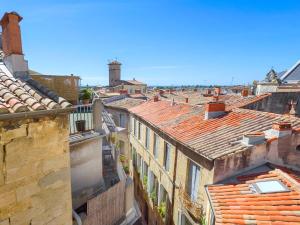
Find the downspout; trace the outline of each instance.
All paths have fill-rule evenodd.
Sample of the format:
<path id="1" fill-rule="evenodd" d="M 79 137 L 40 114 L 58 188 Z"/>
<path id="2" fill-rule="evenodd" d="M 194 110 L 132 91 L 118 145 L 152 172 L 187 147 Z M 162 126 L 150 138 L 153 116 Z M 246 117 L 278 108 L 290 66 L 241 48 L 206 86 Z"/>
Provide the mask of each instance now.
<path id="1" fill-rule="evenodd" d="M 172 206 L 171 215 L 171 219 L 173 220 L 174 203 L 175 194 L 176 184 L 176 180 L 177 164 L 177 158 L 178 152 L 178 148 L 176 145 L 175 154 L 175 161 L 174 165 L 173 180 L 173 186 L 172 195 L 172 199 L 171 208 Z"/>
<path id="2" fill-rule="evenodd" d="M 76 213 L 74 209 L 72 209 L 72 215 L 75 220 L 76 220 L 77 224 L 78 225 L 82 225 L 82 222 L 80 216 Z"/>

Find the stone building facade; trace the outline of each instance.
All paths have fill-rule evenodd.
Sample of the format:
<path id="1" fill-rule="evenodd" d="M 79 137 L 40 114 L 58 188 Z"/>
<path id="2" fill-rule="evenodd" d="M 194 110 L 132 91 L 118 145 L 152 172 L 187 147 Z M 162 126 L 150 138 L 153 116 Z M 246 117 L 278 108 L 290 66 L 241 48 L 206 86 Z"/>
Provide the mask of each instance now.
<path id="1" fill-rule="evenodd" d="M 63 225 L 72 224 L 72 206 L 71 193 L 70 170 L 69 144 L 68 139 L 69 135 L 68 114 L 60 114 L 58 115 L 51 115 L 38 118 L 24 118 L 9 120 L 1 120 L 0 125 L 1 129 L 0 134 L 1 138 L 0 161 L 0 224 L 6 225 L 21 224 L 51 224 L 55 225 L 59 224 Z"/>
<path id="2" fill-rule="evenodd" d="M 300 156 L 298 149 L 300 139 L 298 134 L 300 125 L 300 121 L 297 117 L 238 108 L 231 104 L 231 109 L 226 112 L 224 102 L 210 102 L 205 107 L 160 100 L 156 98 L 131 109 L 131 119 L 130 139 L 135 187 L 135 196 L 139 203 L 144 216 L 144 221 L 148 224 L 173 224 L 177 225 L 211 223 L 211 214 L 209 201 L 206 191 L 206 185 L 215 184 L 239 172 L 253 168 L 268 162 L 274 163 L 278 165 L 293 167 L 300 170 L 297 160 Z"/>

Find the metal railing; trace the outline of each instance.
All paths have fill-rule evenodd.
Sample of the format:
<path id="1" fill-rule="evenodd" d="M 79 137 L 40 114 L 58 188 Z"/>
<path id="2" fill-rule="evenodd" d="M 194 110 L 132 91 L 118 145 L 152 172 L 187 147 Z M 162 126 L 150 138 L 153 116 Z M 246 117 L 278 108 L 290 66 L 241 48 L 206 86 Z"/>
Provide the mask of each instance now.
<path id="1" fill-rule="evenodd" d="M 85 105 L 79 105 L 75 106 L 76 108 L 76 110 L 70 114 L 69 118 L 70 120 L 70 134 L 73 134 L 86 131 L 92 130 L 94 129 L 93 116 L 93 109 L 92 104 L 89 104 Z"/>
<path id="2" fill-rule="evenodd" d="M 200 219 L 203 215 L 203 208 L 201 202 L 203 202 L 203 198 L 202 200 L 199 196 L 196 202 L 191 199 L 191 197 L 185 190 L 181 185 L 179 188 L 179 197 L 181 202 L 187 211 L 189 211 L 196 219 Z M 198 197 L 198 194 L 197 195 Z"/>

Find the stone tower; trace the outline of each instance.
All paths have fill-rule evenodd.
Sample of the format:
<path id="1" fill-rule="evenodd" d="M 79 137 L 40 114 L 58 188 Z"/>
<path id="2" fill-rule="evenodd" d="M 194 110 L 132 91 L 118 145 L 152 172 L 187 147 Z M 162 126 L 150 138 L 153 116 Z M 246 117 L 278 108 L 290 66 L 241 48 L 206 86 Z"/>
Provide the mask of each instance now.
<path id="1" fill-rule="evenodd" d="M 112 61 L 108 64 L 109 68 L 109 86 L 115 86 L 120 84 L 121 76 L 121 63 L 116 60 Z"/>

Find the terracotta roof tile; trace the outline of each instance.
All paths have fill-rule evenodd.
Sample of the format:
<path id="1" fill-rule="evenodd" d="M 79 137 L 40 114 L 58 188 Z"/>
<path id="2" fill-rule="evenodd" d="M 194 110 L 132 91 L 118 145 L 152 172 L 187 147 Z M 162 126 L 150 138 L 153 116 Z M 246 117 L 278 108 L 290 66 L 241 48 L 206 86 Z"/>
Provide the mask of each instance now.
<path id="1" fill-rule="evenodd" d="M 34 111 L 55 109 L 66 108 L 72 105 L 64 99 L 58 96 L 53 92 L 39 84 L 30 79 L 26 82 L 14 78 L 8 71 L 2 62 L 0 65 L 0 114 L 15 113 L 30 111 Z"/>
<path id="2" fill-rule="evenodd" d="M 271 129 L 273 123 L 287 119 L 290 120 L 294 128 L 300 127 L 300 119 L 295 117 L 289 117 L 282 115 L 271 113 L 251 110 L 238 108 L 234 108 L 223 116 L 214 119 L 204 120 L 204 107 L 180 103 L 176 103 L 173 107 L 170 101 L 161 100 L 157 102 L 151 100 L 130 109 L 130 112 L 143 119 L 190 148 L 190 149 L 211 160 L 222 156 L 231 153 L 247 149 L 248 147 L 238 141 L 241 140 L 244 133 L 264 131 Z"/>
<path id="3" fill-rule="evenodd" d="M 253 174 L 237 177 L 238 182 L 235 184 L 208 185 L 208 190 L 209 194 L 215 214 L 216 224 L 283 224 L 300 224 L 300 191 L 299 187 L 300 183 L 295 183 L 300 181 L 300 172 L 287 169 L 288 168 L 275 167 L 274 169 L 257 174 Z M 252 184 L 258 181 L 265 181 L 267 180 L 278 180 L 288 187 L 289 191 L 287 192 L 269 193 L 261 194 L 253 191 L 251 185 Z"/>

